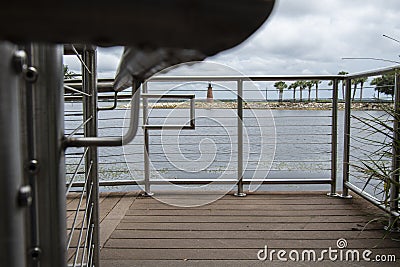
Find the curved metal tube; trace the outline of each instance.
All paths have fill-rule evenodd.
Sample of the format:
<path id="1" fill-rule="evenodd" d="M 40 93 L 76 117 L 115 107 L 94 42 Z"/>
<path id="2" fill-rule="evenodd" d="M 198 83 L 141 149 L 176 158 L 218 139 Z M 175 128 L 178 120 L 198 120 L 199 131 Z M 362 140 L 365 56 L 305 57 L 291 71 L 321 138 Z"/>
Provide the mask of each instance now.
<path id="1" fill-rule="evenodd" d="M 139 122 L 140 98 L 141 100 L 140 90 L 137 88 L 132 97 L 131 108 L 130 112 L 131 116 L 129 126 L 129 128 L 125 135 L 121 137 L 84 137 L 66 138 L 64 143 L 66 147 L 76 147 L 99 146 L 120 146 L 125 145 L 132 141 L 134 138 L 136 136 Z"/>

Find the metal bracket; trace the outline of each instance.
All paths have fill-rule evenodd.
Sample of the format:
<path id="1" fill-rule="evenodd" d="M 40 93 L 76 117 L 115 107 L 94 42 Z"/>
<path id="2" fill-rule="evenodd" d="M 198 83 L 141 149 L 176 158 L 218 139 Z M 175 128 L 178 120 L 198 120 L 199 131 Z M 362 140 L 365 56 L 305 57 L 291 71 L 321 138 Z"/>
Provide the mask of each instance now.
<path id="1" fill-rule="evenodd" d="M 141 98 L 161 99 L 159 98 L 166 99 L 186 99 L 190 100 L 190 124 L 188 125 L 152 125 L 146 124 L 142 126 L 143 129 L 154 130 L 160 130 L 164 129 L 171 130 L 190 129 L 191 130 L 195 129 L 195 95 L 193 94 L 153 94 L 143 93 Z"/>
<path id="2" fill-rule="evenodd" d="M 78 138 L 68 137 L 64 139 L 64 147 L 75 147 L 98 146 L 122 146 L 127 144 L 134 139 L 135 135 L 136 137 L 139 121 L 140 97 L 140 90 L 136 90 L 132 96 L 131 111 L 131 115 L 128 132 L 122 137 L 84 137 Z"/>

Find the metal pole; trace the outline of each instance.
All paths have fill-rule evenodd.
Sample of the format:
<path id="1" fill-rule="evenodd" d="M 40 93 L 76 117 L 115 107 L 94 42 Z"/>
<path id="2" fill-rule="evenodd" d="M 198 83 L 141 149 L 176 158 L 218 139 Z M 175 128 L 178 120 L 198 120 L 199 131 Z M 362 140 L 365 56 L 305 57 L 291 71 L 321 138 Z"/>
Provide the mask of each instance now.
<path id="1" fill-rule="evenodd" d="M 337 172 L 337 124 L 338 102 L 338 81 L 336 78 L 333 82 L 332 104 L 332 125 L 331 134 L 332 132 L 331 139 L 331 190 L 329 194 L 328 192 L 328 196 L 337 196 L 336 192 Z"/>
<path id="2" fill-rule="evenodd" d="M 144 128 L 144 171 L 145 189 L 143 195 L 146 196 L 150 196 L 155 195 L 151 192 L 150 177 L 150 172 L 149 151 L 149 130 L 146 128 Z M 146 98 L 143 98 L 143 125 L 148 125 L 148 98 L 144 97 Z M 144 82 L 142 86 L 142 92 L 145 94 L 149 93 L 148 92 L 147 82 Z"/>
<path id="3" fill-rule="evenodd" d="M 243 197 L 247 195 L 243 191 L 243 96 L 243 80 L 239 78 L 237 85 L 237 116 L 238 116 L 237 120 L 237 124 L 238 130 L 237 128 L 238 142 L 238 164 L 237 169 L 238 167 L 237 178 L 238 179 L 237 186 L 237 191 L 234 195 L 239 197 Z"/>
<path id="4" fill-rule="evenodd" d="M 345 83 L 345 107 L 344 130 L 344 137 L 343 172 L 343 190 L 341 195 L 339 196 L 342 198 L 352 198 L 352 196 L 348 194 L 348 189 L 346 185 L 346 184 L 349 180 L 349 173 L 350 139 L 350 135 L 351 107 L 351 79 L 346 78 Z"/>
<path id="5" fill-rule="evenodd" d="M 34 111 L 35 147 L 39 169 L 37 176 L 37 185 L 39 216 L 39 235 L 41 255 L 39 259 L 41 267 L 54 266 L 66 266 L 66 226 L 65 173 L 64 150 L 62 144 L 64 133 L 64 123 L 63 80 L 63 70 L 62 59 L 63 49 L 61 45 L 44 45 L 33 45 L 32 52 L 32 65 L 37 69 L 38 73 L 37 81 L 33 85 L 33 103 Z"/>
<path id="6" fill-rule="evenodd" d="M 395 78 L 394 101 L 394 106 L 395 114 L 394 118 L 393 127 L 392 164 L 392 180 L 390 186 L 390 211 L 395 212 L 399 212 L 399 187 L 400 149 L 400 124 L 399 120 L 400 108 L 400 73 L 396 72 Z M 391 214 L 389 222 L 389 226 L 391 226 L 391 230 L 399 230 L 398 227 L 399 223 L 397 222 L 398 218 L 392 215 Z"/>
<path id="7" fill-rule="evenodd" d="M 24 214 L 24 210 L 18 201 L 20 196 L 19 191 L 22 185 L 22 160 L 20 148 L 20 116 L 19 109 L 20 105 L 19 98 L 19 71 L 13 67 L 13 57 L 16 50 L 16 46 L 7 42 L 0 42 L 0 142 L 0 208 L 1 212 L 0 231 L 0 262 L 2 266 L 26 266 L 25 247 Z"/>
<path id="8" fill-rule="evenodd" d="M 83 100 L 83 121 L 89 120 L 89 121 L 84 128 L 85 137 L 97 137 L 98 122 L 97 115 L 97 52 L 95 47 L 91 46 L 88 46 L 83 50 L 82 59 L 86 67 L 82 65 L 82 71 L 83 91 L 88 95 L 84 95 Z M 100 250 L 99 246 L 100 242 L 99 237 L 99 189 L 98 166 L 98 150 L 97 146 L 90 146 L 85 161 L 85 172 L 88 177 L 86 192 L 91 192 L 90 197 L 91 198 L 86 200 L 91 202 L 87 207 L 93 206 L 92 210 L 91 221 L 88 221 L 86 226 L 88 230 L 93 224 L 92 243 L 94 245 L 93 252 L 93 260 L 92 265 L 99 266 L 100 263 L 99 258 Z"/>

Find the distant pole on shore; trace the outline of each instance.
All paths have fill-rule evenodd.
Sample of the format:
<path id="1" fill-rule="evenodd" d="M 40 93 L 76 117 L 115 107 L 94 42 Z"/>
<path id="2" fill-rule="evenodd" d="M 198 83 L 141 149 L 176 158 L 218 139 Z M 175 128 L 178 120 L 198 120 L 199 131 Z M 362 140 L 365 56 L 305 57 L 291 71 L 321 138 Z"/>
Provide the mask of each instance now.
<path id="1" fill-rule="evenodd" d="M 209 102 L 209 103 L 213 102 L 213 91 L 212 91 L 213 89 L 211 83 L 208 84 L 207 93 L 207 102 Z"/>

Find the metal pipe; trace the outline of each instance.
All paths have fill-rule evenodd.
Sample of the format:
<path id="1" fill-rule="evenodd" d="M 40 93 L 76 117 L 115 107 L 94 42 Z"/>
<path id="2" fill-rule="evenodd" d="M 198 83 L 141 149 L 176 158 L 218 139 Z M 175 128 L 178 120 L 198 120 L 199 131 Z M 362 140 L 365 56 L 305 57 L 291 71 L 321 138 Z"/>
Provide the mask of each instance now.
<path id="1" fill-rule="evenodd" d="M 344 139 L 343 162 L 343 186 L 342 193 L 339 197 L 346 198 L 351 198 L 351 195 L 349 195 L 347 185 L 348 180 L 349 182 L 349 171 L 350 149 L 350 132 L 351 126 L 350 128 L 351 118 L 351 79 L 346 79 L 345 82 L 345 107 L 344 130 Z"/>
<path id="2" fill-rule="evenodd" d="M 24 266 L 26 265 L 24 221 L 24 210 L 17 200 L 19 196 L 19 190 L 22 185 L 22 159 L 20 151 L 20 103 L 18 94 L 19 86 L 20 72 L 13 67 L 13 57 L 16 50 L 16 46 L 7 42 L 0 42 L 0 142 L 0 171 L 1 175 L 0 184 L 0 208 L 1 212 L 0 243 L 0 261 L 3 266 Z"/>
<path id="3" fill-rule="evenodd" d="M 82 59 L 83 60 L 82 67 L 82 89 L 88 96 L 83 97 L 83 119 L 86 120 L 93 118 L 84 126 L 84 131 L 85 137 L 93 138 L 97 138 L 98 132 L 98 113 L 97 92 L 97 52 L 95 47 L 88 46 L 83 50 Z M 98 266 L 100 265 L 100 250 L 99 243 L 100 245 L 99 198 L 99 189 L 98 166 L 98 150 L 97 146 L 90 146 L 88 154 L 86 155 L 85 166 L 85 172 L 88 176 L 88 182 L 86 190 L 87 193 L 90 185 L 91 192 L 90 197 L 87 197 L 87 202 L 92 207 L 93 215 L 90 221 L 85 222 L 87 227 L 92 224 L 94 225 L 93 231 L 93 242 L 94 246 L 93 255 L 94 260 L 93 265 Z"/>
<path id="4" fill-rule="evenodd" d="M 77 137 L 65 138 L 64 143 L 65 147 L 73 147 L 96 146 L 120 146 L 125 145 L 132 141 L 135 137 L 137 132 L 139 120 L 140 100 L 140 90 L 135 89 L 137 90 L 133 93 L 131 107 L 131 116 L 130 121 L 129 128 L 125 135 L 121 137 Z M 137 88 L 134 85 L 133 88 Z"/>
<path id="5" fill-rule="evenodd" d="M 392 72 L 400 69 L 400 67 L 399 65 L 395 65 L 395 66 L 388 67 L 374 70 L 367 71 L 355 73 L 353 74 L 349 74 L 345 76 L 348 79 L 354 79 L 370 76 L 383 75 L 381 74 Z"/>
<path id="6" fill-rule="evenodd" d="M 148 128 L 144 128 L 144 177 L 145 185 L 144 196 L 151 196 L 154 194 L 151 192 L 150 175 L 150 168 L 149 151 L 150 147 L 149 146 L 149 130 Z M 144 97 L 143 100 L 143 125 L 147 125 L 148 123 L 148 94 L 147 82 L 144 82 L 142 88 Z"/>
<path id="7" fill-rule="evenodd" d="M 238 148 L 237 177 L 237 191 L 234 195 L 239 197 L 243 197 L 247 195 L 243 192 L 243 80 L 240 79 L 237 83 L 237 127 L 238 145 L 237 150 Z"/>
<path id="8" fill-rule="evenodd" d="M 114 94 L 113 101 L 113 105 L 109 107 L 98 107 L 97 110 L 100 111 L 114 110 L 117 106 L 118 96 L 118 92 L 115 92 Z"/>
<path id="9" fill-rule="evenodd" d="M 331 189 L 330 193 L 327 194 L 330 196 L 337 196 L 336 191 L 337 169 L 337 125 L 338 117 L 337 119 L 338 107 L 338 81 L 336 78 L 333 82 L 332 103 L 332 112 L 331 143 L 331 181 L 332 181 L 331 185 Z"/>
<path id="10" fill-rule="evenodd" d="M 143 124 L 142 128 L 146 130 L 191 130 L 195 129 L 195 94 L 154 94 L 142 93 L 143 102 L 143 106 L 146 110 L 146 119 L 143 120 Z M 158 99 L 162 98 L 173 99 L 190 99 L 190 118 L 189 125 L 149 125 L 147 117 L 148 117 L 148 98 L 153 98 Z M 145 87 L 147 93 L 147 83 Z"/>
<path id="11" fill-rule="evenodd" d="M 386 212 L 390 214 L 394 217 L 399 217 L 400 215 L 400 213 L 395 211 L 391 211 L 389 207 L 388 207 L 380 201 L 355 185 L 349 182 L 346 182 L 346 187 L 350 189 L 355 193 L 362 197 L 373 204 L 377 207 Z"/>
<path id="12" fill-rule="evenodd" d="M 400 124 L 399 120 L 400 108 L 400 73 L 396 72 L 395 78 L 394 99 L 394 111 L 393 126 L 392 161 L 392 171 L 390 187 L 390 211 L 398 213 L 399 211 L 399 187 L 400 149 Z M 395 216 L 390 216 L 389 225 L 393 229 L 397 229 L 399 224 L 397 221 L 399 218 Z"/>
<path id="13" fill-rule="evenodd" d="M 276 185 L 285 184 L 324 184 L 328 185 L 332 183 L 330 178 L 323 178 L 301 179 L 283 179 L 265 179 L 267 180 L 259 179 L 254 179 L 250 180 L 244 179 L 242 184 L 249 184 L 252 182 L 259 182 L 263 184 L 272 184 Z M 152 180 L 150 184 L 155 185 L 174 184 L 181 185 L 192 185 L 196 184 L 199 185 L 204 185 L 212 183 L 215 184 L 231 184 L 238 181 L 235 179 L 220 179 L 216 180 L 208 179 L 166 179 L 162 180 Z M 99 186 L 122 186 L 141 185 L 145 184 L 145 180 L 103 180 L 99 182 Z M 71 187 L 83 187 L 83 182 L 75 182 Z"/>
<path id="14" fill-rule="evenodd" d="M 190 127 L 191 129 L 195 129 L 195 99 L 194 97 L 190 99 Z"/>
<path id="15" fill-rule="evenodd" d="M 62 54 L 63 50 L 61 45 L 52 45 L 34 44 L 32 50 L 32 65 L 37 69 L 38 73 L 37 81 L 33 85 L 33 102 L 35 118 L 34 122 L 35 136 L 35 148 L 37 156 L 37 160 L 40 167 L 37 176 L 39 219 L 39 232 L 40 248 L 43 254 L 39 258 L 40 266 L 44 267 L 51 266 L 66 266 L 66 222 L 65 179 L 64 150 L 62 146 L 62 142 L 64 134 L 64 111 L 62 75 L 63 75 Z"/>
<path id="16" fill-rule="evenodd" d="M 144 99 L 152 98 L 153 99 L 165 99 L 163 98 L 170 99 L 194 99 L 196 95 L 192 94 L 156 94 L 142 93 L 141 97 Z M 146 84 L 145 82 L 146 86 L 144 84 L 142 85 L 146 87 L 146 93 L 147 91 L 147 82 Z M 143 93 L 145 89 L 143 87 Z"/>
<path id="17" fill-rule="evenodd" d="M 329 81 L 335 79 L 343 79 L 347 76 L 343 75 L 254 75 L 246 76 L 234 75 L 220 76 L 217 75 L 213 76 L 160 76 L 149 78 L 148 82 L 176 81 L 203 81 L 207 82 L 214 81 L 233 81 L 237 82 L 241 80 L 262 81 L 278 81 L 282 80 L 282 81 L 305 80 L 324 80 Z"/>

